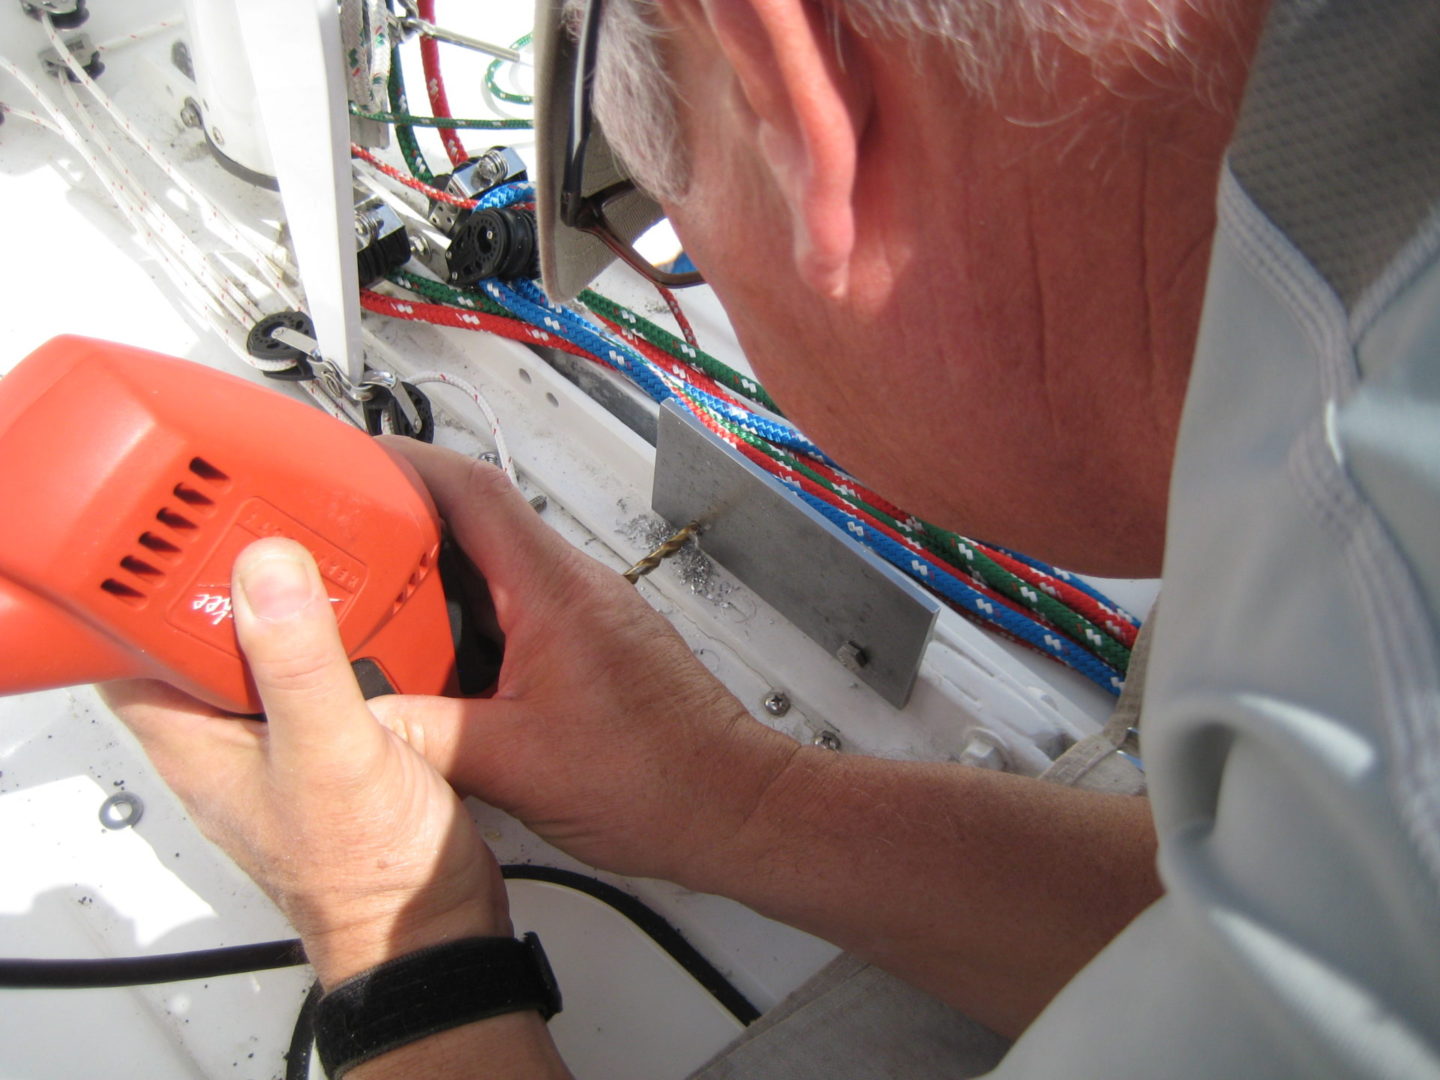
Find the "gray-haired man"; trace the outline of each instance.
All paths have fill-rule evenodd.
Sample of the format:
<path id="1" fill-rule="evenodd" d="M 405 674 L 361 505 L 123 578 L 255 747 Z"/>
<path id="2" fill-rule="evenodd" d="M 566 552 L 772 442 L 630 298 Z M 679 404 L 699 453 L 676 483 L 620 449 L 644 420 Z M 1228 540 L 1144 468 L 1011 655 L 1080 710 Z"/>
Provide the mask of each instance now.
<path id="1" fill-rule="evenodd" d="M 977 770 L 829 755 L 794 746 L 750 719 L 623 584 L 548 534 L 497 476 L 427 447 L 406 450 L 492 589 L 507 636 L 506 670 L 494 701 L 421 700 L 360 703 L 304 561 L 273 541 L 238 567 L 236 623 L 269 709 L 278 774 L 257 750 L 150 687 L 121 689 L 122 710 L 195 812 L 277 898 L 300 930 L 327 987 L 426 945 L 509 931 L 502 893 L 464 814 L 425 763 L 595 865 L 723 893 L 825 937 L 1016 1041 L 997 1076 L 1440 1076 L 1440 322 L 1440 8 L 1428 3 L 1277 0 L 1272 9 L 1242 0 L 654 0 L 608 0 L 595 59 L 598 121 L 726 305 L 752 363 L 790 415 L 848 467 L 920 514 L 1087 571 L 1138 576 L 1164 568 L 1166 603 L 1146 685 L 1146 751 L 1153 804 Z M 591 63 L 552 33 L 540 208 L 547 287 L 570 294 L 652 216 L 645 200 L 622 186 L 566 89 Z M 565 1076 L 536 1012 L 465 1023 L 389 1049 L 354 1075 Z M 774 1026 L 711 1076 L 963 1075 L 968 1064 L 897 1064 L 848 1045 L 841 1058 Z M 208 782 L 221 755 L 243 755 L 257 782 L 325 792 L 299 807 Z M 396 806 L 397 783 L 413 794 L 368 834 L 349 806 Z M 314 860 L 286 860 L 299 832 Z"/>

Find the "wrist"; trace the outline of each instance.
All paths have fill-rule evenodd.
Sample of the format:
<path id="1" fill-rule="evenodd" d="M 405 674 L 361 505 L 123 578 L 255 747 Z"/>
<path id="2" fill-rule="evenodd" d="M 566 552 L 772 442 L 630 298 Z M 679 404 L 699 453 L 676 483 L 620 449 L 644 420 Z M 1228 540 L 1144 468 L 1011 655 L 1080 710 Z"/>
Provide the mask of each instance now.
<path id="1" fill-rule="evenodd" d="M 437 945 L 472 937 L 510 937 L 514 931 L 507 914 L 496 912 L 491 905 L 477 901 L 462 904 L 449 910 L 420 917 L 399 912 L 349 923 L 320 932 L 302 933 L 302 941 L 308 959 L 323 987 L 327 992 L 346 979 L 391 960 Z"/>
<path id="2" fill-rule="evenodd" d="M 791 808 L 815 798 L 833 753 L 804 746 L 746 716 L 747 727 L 738 733 L 731 746 L 709 768 L 707 798 L 694 800 L 693 828 L 682 838 L 668 879 L 699 892 L 730 894 L 738 875 L 750 875 L 774 852 L 784 830 L 775 825 L 788 819 Z"/>

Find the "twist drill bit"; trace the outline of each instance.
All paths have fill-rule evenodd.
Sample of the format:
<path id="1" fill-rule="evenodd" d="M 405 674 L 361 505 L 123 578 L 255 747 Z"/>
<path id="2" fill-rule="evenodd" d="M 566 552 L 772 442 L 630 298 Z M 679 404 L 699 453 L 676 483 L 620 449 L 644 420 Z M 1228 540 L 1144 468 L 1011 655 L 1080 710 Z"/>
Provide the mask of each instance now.
<path id="1" fill-rule="evenodd" d="M 659 566 L 663 560 L 677 553 L 698 530 L 698 523 L 692 522 L 674 533 L 624 572 L 623 577 L 633 585 L 637 583 L 639 578 L 649 573 Z"/>

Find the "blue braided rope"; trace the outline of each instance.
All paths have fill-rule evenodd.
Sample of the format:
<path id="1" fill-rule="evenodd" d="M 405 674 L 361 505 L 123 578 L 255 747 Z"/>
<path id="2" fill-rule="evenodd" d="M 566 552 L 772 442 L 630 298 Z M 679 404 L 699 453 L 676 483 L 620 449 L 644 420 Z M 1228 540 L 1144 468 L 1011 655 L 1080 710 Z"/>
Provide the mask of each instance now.
<path id="1" fill-rule="evenodd" d="M 1056 631 L 1040 624 L 1009 607 L 991 600 L 952 575 L 937 568 L 892 539 L 870 528 L 858 518 L 803 490 L 797 483 L 781 478 L 799 497 L 852 537 L 910 576 L 943 595 L 961 608 L 1025 641 L 1080 673 L 1109 694 L 1118 695 L 1124 684 L 1120 673 Z"/>
<path id="2" fill-rule="evenodd" d="M 482 195 L 476 202 L 476 209 L 485 209 L 505 207 L 518 202 L 529 202 L 535 199 L 535 186 L 532 182 L 521 181 L 496 187 Z"/>
<path id="3" fill-rule="evenodd" d="M 496 281 L 485 281 L 482 286 L 490 297 L 534 324 L 556 332 L 578 346 L 585 349 L 629 377 L 657 403 L 676 396 L 665 376 L 646 358 L 608 333 L 564 306 L 555 304 L 531 281 L 517 281 L 508 286 Z M 712 410 L 774 444 L 830 462 L 817 445 L 791 425 L 760 416 L 745 408 L 688 385 L 686 391 Z"/>

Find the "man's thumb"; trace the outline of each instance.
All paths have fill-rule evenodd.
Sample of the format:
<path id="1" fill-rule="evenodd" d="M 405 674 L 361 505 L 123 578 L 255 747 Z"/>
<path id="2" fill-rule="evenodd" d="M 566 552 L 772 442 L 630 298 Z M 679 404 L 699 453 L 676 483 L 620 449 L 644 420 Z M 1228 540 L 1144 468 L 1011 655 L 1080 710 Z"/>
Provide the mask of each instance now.
<path id="1" fill-rule="evenodd" d="M 322 754 L 332 759 L 355 742 L 376 738 L 380 730 L 368 713 L 343 648 L 329 598 L 312 557 L 303 546 L 287 539 L 265 539 L 245 548 L 235 562 L 232 597 L 237 635 L 269 720 L 272 751 L 280 759 L 287 755 Z"/>

